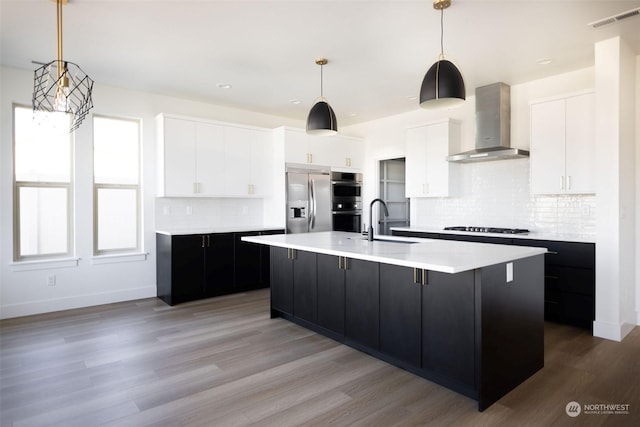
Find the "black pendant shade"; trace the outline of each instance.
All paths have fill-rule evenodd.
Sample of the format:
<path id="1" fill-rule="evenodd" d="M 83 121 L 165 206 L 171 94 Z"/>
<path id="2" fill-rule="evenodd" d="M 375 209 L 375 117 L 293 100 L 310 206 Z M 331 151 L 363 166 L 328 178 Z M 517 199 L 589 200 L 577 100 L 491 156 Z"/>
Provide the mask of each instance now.
<path id="1" fill-rule="evenodd" d="M 332 135 L 337 133 L 337 123 L 335 113 L 329 104 L 325 100 L 320 100 L 312 107 L 308 115 L 306 133 L 314 135 Z"/>
<path id="2" fill-rule="evenodd" d="M 322 136 L 326 136 L 335 135 L 337 132 L 337 125 L 336 116 L 332 108 L 323 96 L 323 66 L 327 64 L 328 60 L 325 58 L 317 58 L 315 63 L 320 66 L 321 79 L 320 80 L 320 96 L 309 112 L 307 120 L 306 133 L 311 135 Z"/>
<path id="3" fill-rule="evenodd" d="M 433 64 L 427 72 L 423 80 L 420 92 L 420 106 L 423 108 L 435 108 L 455 106 L 466 99 L 466 94 L 464 81 L 460 72 L 454 64 L 448 60 L 442 59 Z"/>
<path id="4" fill-rule="evenodd" d="M 451 62 L 444 58 L 443 36 L 444 30 L 443 18 L 445 9 L 451 5 L 451 0 L 434 0 L 433 8 L 440 11 L 440 53 L 439 60 L 430 67 L 425 76 L 421 85 L 419 101 L 421 107 L 426 109 L 435 108 L 443 108 L 452 107 L 461 104 L 466 98 L 465 84 L 461 74 L 457 67 Z"/>

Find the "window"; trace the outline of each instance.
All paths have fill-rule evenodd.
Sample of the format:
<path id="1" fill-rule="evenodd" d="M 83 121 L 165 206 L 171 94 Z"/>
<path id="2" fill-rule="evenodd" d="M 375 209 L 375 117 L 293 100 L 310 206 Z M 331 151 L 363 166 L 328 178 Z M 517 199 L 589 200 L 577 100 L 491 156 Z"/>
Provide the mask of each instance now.
<path id="1" fill-rule="evenodd" d="M 94 116 L 93 121 L 94 143 L 94 254 L 99 255 L 115 253 L 140 251 L 140 184 L 140 121 Z"/>
<path id="2" fill-rule="evenodd" d="M 73 216 L 71 189 L 72 177 L 72 136 L 68 130 L 70 125 L 69 116 L 59 113 L 40 113 L 35 121 L 31 108 L 14 105 L 14 261 L 43 258 L 69 256 L 73 253 Z"/>

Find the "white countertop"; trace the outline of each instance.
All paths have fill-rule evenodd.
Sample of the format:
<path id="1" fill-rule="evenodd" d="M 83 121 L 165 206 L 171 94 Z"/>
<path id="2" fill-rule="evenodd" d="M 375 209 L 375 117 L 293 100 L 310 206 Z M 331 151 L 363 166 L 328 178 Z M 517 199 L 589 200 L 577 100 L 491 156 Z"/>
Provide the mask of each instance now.
<path id="1" fill-rule="evenodd" d="M 288 248 L 370 261 L 424 269 L 448 273 L 456 273 L 546 253 L 546 248 L 540 248 L 432 239 L 410 238 L 391 236 L 378 236 L 380 240 L 369 242 L 362 234 L 341 232 L 319 232 L 315 233 L 285 234 L 241 237 L 244 241 L 279 247 Z M 401 243 L 397 241 L 415 243 Z"/>
<path id="2" fill-rule="evenodd" d="M 262 226 L 235 226 L 231 227 L 227 226 L 228 227 L 209 227 L 187 228 L 181 228 L 160 230 L 156 230 L 156 233 L 163 234 L 171 236 L 176 235 L 208 234 L 222 233 L 243 232 L 257 231 L 276 230 L 284 230 L 284 227 L 272 226 L 274 227 Z"/>
<path id="3" fill-rule="evenodd" d="M 560 241 L 584 243 L 595 243 L 595 236 L 587 233 L 580 234 L 547 233 L 535 232 L 512 234 L 494 233 L 474 232 L 450 230 L 444 230 L 440 228 L 432 227 L 421 227 L 391 227 L 391 231 L 399 231 L 422 232 L 428 233 L 451 234 L 490 237 L 497 237 L 511 239 L 522 239 L 543 240 Z"/>

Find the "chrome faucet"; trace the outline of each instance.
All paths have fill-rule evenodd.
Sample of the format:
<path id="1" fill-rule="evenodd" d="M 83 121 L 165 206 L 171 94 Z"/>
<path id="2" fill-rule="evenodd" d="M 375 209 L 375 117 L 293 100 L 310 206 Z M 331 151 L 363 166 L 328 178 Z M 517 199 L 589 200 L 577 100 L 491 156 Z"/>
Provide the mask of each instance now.
<path id="1" fill-rule="evenodd" d="M 387 217 L 389 216 L 388 209 L 386 204 L 382 199 L 378 198 L 375 199 L 370 202 L 369 213 L 369 222 L 368 237 L 368 241 L 373 241 L 374 239 L 374 230 L 372 224 L 372 214 L 373 206 L 375 202 L 380 202 L 382 205 L 384 209 L 385 216 Z"/>

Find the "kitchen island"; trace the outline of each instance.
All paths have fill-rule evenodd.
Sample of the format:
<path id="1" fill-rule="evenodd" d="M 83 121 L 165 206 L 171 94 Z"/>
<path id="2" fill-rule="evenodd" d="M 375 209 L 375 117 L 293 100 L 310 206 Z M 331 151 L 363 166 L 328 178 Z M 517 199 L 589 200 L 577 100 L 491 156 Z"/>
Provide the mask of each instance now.
<path id="1" fill-rule="evenodd" d="M 242 237 L 245 241 L 271 246 L 271 316 L 284 318 L 477 400 L 481 412 L 544 366 L 544 248 L 510 246 L 453 241 L 382 236 L 371 242 L 357 233 L 323 232 L 313 233 Z"/>

